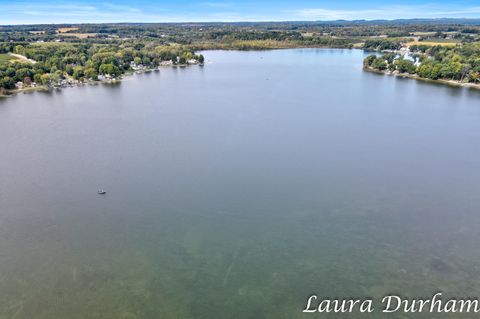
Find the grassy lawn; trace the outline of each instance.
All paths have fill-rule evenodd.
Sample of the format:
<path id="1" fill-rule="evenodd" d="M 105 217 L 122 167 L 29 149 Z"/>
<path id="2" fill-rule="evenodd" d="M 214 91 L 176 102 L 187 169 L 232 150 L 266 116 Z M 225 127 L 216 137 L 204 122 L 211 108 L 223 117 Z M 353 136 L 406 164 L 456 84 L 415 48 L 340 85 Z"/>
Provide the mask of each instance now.
<path id="1" fill-rule="evenodd" d="M 76 27 L 64 27 L 66 28 L 61 28 L 57 29 L 57 33 L 65 33 L 78 30 L 80 28 Z"/>
<path id="2" fill-rule="evenodd" d="M 0 54 L 0 66 L 8 64 L 10 61 L 15 59 L 17 59 L 7 54 Z"/>
<path id="3" fill-rule="evenodd" d="M 413 41 L 406 43 L 406 46 L 419 45 L 438 46 L 454 46 L 458 44 L 458 42 L 452 42 L 454 41 L 449 42 L 445 41 Z"/>
<path id="4" fill-rule="evenodd" d="M 96 37 L 97 35 L 97 33 L 62 33 L 61 35 L 64 37 L 75 37 L 81 39 L 85 39 L 91 37 Z"/>

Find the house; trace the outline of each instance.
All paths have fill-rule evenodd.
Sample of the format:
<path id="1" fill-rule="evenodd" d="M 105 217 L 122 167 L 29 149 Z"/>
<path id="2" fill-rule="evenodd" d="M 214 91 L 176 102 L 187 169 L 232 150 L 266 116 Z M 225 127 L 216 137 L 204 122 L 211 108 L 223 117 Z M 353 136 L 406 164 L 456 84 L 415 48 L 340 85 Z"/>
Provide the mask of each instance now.
<path id="1" fill-rule="evenodd" d="M 137 64 L 133 61 L 130 62 L 130 67 L 134 70 L 136 71 L 146 69 L 146 67 L 142 64 Z"/>

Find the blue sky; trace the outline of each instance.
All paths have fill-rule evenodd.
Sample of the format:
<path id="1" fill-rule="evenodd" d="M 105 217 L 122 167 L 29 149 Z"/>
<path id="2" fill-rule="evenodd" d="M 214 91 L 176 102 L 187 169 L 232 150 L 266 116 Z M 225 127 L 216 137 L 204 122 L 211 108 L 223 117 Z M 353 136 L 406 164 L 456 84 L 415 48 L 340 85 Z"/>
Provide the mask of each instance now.
<path id="1" fill-rule="evenodd" d="M 350 0 L 322 1 L 304 0 L 282 1 L 260 0 L 256 1 L 246 0 L 207 0 L 203 1 L 181 0 L 147 1 L 142 0 L 132 1 L 126 1 L 56 0 L 38 0 L 22 1 L 0 0 L 0 24 L 59 23 L 132 22 L 169 22 L 242 21 L 279 21 L 292 20 L 383 19 L 414 18 L 480 18 L 480 0 L 450 1 L 439 0 L 429 1 L 417 0 L 387 1 L 372 0 L 358 1 Z"/>

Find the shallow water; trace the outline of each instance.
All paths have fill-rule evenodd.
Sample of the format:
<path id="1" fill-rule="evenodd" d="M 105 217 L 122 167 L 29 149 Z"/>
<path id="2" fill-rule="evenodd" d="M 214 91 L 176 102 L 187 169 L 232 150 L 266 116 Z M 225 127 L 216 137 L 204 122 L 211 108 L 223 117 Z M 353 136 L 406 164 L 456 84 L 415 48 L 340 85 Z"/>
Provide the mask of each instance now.
<path id="1" fill-rule="evenodd" d="M 480 212 L 480 92 L 362 72 L 363 52 L 354 50 L 329 50 L 307 49 L 254 52 L 204 52 L 208 62 L 204 67 L 165 68 L 158 72 L 133 76 L 118 85 L 83 86 L 45 93 L 37 92 L 0 100 L 0 319 L 171 318 L 268 318 L 343 317 L 338 315 L 301 315 L 307 298 L 312 292 L 325 297 L 369 297 L 377 299 L 389 293 L 428 298 L 438 291 L 458 297 L 480 295 L 480 256 L 478 252 Z M 395 314 L 391 318 L 423 318 L 419 315 Z M 108 191 L 104 197 L 96 194 L 100 187 Z M 376 312 L 365 317 L 382 318 L 382 313 Z"/>

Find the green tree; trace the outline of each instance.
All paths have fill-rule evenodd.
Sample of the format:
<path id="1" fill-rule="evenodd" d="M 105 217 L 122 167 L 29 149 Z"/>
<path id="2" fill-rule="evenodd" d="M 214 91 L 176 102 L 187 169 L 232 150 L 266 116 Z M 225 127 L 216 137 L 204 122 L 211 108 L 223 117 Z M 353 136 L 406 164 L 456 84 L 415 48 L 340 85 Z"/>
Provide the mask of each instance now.
<path id="1" fill-rule="evenodd" d="M 71 64 L 67 64 L 65 67 L 65 71 L 68 75 L 72 76 L 74 72 L 74 69 Z"/>
<path id="2" fill-rule="evenodd" d="M 34 76 L 34 82 L 38 84 L 41 84 L 42 82 L 41 77 L 42 79 L 42 74 L 40 73 L 35 73 Z"/>
<path id="3" fill-rule="evenodd" d="M 0 87 L 4 89 L 11 90 L 11 89 L 15 89 L 15 82 L 11 77 L 7 76 L 0 79 Z"/>
<path id="4" fill-rule="evenodd" d="M 86 68 L 84 74 L 87 79 L 98 80 L 98 74 L 96 70 L 97 69 L 91 68 Z"/>
<path id="5" fill-rule="evenodd" d="M 46 85 L 50 84 L 51 80 L 51 76 L 48 74 L 42 74 L 40 78 L 40 83 L 44 85 Z"/>
<path id="6" fill-rule="evenodd" d="M 377 59 L 376 55 L 369 55 L 368 57 L 364 59 L 364 66 L 368 67 L 372 66 L 373 62 Z"/>
<path id="7" fill-rule="evenodd" d="M 15 48 L 15 53 L 22 55 L 25 53 L 25 49 L 24 46 L 20 45 L 17 45 Z"/>
<path id="8" fill-rule="evenodd" d="M 25 68 L 21 68 L 16 70 L 15 79 L 18 81 L 23 81 L 25 77 L 29 77 L 33 76 L 33 72 L 29 69 Z"/>
<path id="9" fill-rule="evenodd" d="M 74 79 L 78 80 L 83 77 L 84 77 L 84 71 L 83 67 L 79 66 L 76 66 L 74 69 L 73 73 L 73 77 Z"/>
<path id="10" fill-rule="evenodd" d="M 117 76 L 121 74 L 120 69 L 116 66 L 110 63 L 111 64 L 101 64 L 99 68 L 99 73 L 106 75 Z"/>
<path id="11" fill-rule="evenodd" d="M 379 57 L 381 58 L 377 58 L 373 61 L 372 66 L 375 69 L 379 70 L 383 70 L 387 69 L 387 64 L 383 58 L 384 57 Z"/>
<path id="12" fill-rule="evenodd" d="M 396 60 L 395 61 L 396 69 L 401 73 L 408 73 L 412 74 L 416 72 L 416 67 L 412 61 L 401 58 Z"/>

